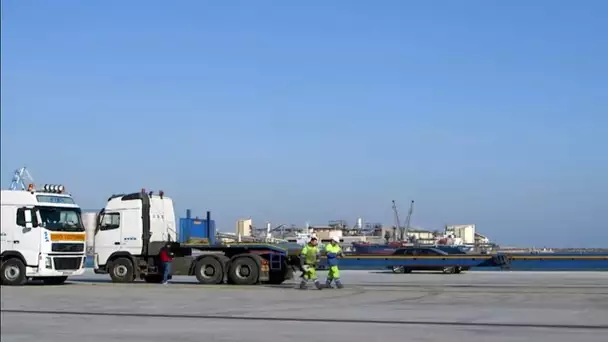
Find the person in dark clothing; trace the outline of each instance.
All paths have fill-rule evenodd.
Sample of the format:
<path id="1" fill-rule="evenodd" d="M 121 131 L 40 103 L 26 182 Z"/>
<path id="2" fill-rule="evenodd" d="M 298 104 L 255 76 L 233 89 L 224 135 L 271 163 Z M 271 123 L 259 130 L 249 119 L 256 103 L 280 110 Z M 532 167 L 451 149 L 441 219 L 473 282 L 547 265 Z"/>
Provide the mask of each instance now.
<path id="1" fill-rule="evenodd" d="M 171 251 L 171 244 L 167 243 L 160 251 L 160 260 L 162 264 L 163 272 L 163 279 L 162 283 L 164 284 L 168 284 L 168 280 L 170 279 L 171 275 L 171 265 L 173 257 L 173 253 Z"/>

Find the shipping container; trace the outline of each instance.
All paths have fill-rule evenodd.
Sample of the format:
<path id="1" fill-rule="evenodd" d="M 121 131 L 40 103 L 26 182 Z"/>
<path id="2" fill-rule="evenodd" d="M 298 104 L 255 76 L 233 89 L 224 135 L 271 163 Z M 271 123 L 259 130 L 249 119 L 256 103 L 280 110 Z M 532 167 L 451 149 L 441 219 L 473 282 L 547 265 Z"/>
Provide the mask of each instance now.
<path id="1" fill-rule="evenodd" d="M 210 213 L 207 213 L 207 219 L 201 219 L 197 217 L 194 218 L 190 217 L 190 210 L 187 210 L 187 214 L 185 218 L 180 218 L 179 224 L 178 241 L 183 243 L 188 241 L 191 239 L 208 239 L 209 243 L 214 244 L 216 240 L 216 232 L 215 221 L 210 219 Z"/>

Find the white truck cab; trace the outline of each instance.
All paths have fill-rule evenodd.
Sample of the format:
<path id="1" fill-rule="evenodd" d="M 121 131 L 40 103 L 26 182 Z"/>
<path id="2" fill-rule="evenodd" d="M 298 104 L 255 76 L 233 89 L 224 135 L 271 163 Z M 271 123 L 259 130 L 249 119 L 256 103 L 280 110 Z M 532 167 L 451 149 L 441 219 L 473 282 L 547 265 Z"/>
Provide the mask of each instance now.
<path id="1" fill-rule="evenodd" d="M 24 285 L 28 279 L 41 280 L 46 284 L 62 284 L 69 276 L 84 274 L 86 258 L 85 250 L 85 230 L 81 218 L 81 210 L 70 194 L 65 193 L 62 185 L 45 185 L 42 190 L 36 190 L 34 186 L 30 185 L 27 190 L 1 190 L 1 225 L 0 278 L 2 285 Z"/>
<path id="2" fill-rule="evenodd" d="M 160 247 L 166 243 L 177 239 L 176 223 L 172 198 L 167 197 L 161 192 L 157 195 L 145 192 L 142 188 L 142 191 L 137 193 L 114 195 L 109 198 L 105 206 L 99 214 L 94 241 L 94 268 L 96 273 L 109 273 L 114 280 L 123 282 L 134 280 L 139 274 L 139 268 L 148 269 L 149 256 L 157 254 Z"/>

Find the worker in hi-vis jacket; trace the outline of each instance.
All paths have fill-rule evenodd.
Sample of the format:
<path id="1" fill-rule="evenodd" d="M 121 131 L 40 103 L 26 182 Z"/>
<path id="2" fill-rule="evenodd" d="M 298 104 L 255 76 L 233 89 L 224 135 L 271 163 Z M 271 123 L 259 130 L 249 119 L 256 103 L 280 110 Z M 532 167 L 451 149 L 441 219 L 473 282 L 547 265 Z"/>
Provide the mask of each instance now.
<path id="1" fill-rule="evenodd" d="M 316 273 L 316 269 L 318 261 L 320 254 L 317 237 L 312 236 L 309 241 L 303 248 L 300 253 L 300 263 L 303 271 L 302 280 L 300 284 L 300 289 L 306 289 L 308 280 L 312 280 L 314 283 L 316 288 L 320 290 L 322 289 L 321 284 L 320 284 Z"/>
<path id="2" fill-rule="evenodd" d="M 329 269 L 328 275 L 326 281 L 326 287 L 330 289 L 333 280 L 339 289 L 343 288 L 343 284 L 341 283 L 339 271 L 338 266 L 338 262 L 337 258 L 344 256 L 341 248 L 339 244 L 339 240 L 337 237 L 333 237 L 330 244 L 326 246 L 325 250 L 327 257 L 327 261 Z"/>

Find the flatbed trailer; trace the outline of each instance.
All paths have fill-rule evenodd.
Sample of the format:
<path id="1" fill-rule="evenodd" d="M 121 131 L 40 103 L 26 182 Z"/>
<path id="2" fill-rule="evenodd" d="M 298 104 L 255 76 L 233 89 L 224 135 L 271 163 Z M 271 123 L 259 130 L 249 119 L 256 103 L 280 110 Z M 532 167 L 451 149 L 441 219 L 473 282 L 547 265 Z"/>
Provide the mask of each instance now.
<path id="1" fill-rule="evenodd" d="M 199 283 L 209 285 L 225 283 L 239 285 L 274 284 L 280 284 L 287 280 L 292 278 L 295 271 L 299 270 L 299 261 L 297 256 L 290 256 L 287 250 L 277 246 L 265 244 L 253 244 L 243 243 L 216 245 L 198 244 L 183 244 L 172 241 L 170 248 L 174 255 L 170 275 L 195 276 Z M 95 265 L 95 273 L 102 274 L 109 273 L 114 282 L 130 282 L 139 279 L 152 283 L 158 283 L 162 281 L 162 269 L 159 254 L 161 248 L 165 246 L 166 242 L 160 243 L 151 242 L 149 247 L 147 256 L 135 255 L 122 255 L 118 254 L 103 267 Z"/>

